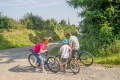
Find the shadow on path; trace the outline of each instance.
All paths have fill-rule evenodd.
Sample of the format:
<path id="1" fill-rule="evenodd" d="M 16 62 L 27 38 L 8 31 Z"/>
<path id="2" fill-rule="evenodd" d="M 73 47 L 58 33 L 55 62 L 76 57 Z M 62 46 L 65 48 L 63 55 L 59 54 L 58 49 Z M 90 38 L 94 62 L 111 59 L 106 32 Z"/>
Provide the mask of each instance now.
<path id="1" fill-rule="evenodd" d="M 29 55 L 30 53 L 31 55 L 31 51 L 28 50 L 32 49 L 33 46 L 29 46 L 27 47 L 23 47 L 8 49 L 4 50 L 0 50 L 0 64 L 6 63 L 10 63 L 13 62 L 18 59 L 18 60 L 23 59 L 27 59 Z M 47 47 L 45 48 L 49 51 L 53 49 L 55 47 L 59 45 L 61 45 L 61 41 L 57 41 L 59 42 L 49 43 L 49 47 Z"/>
<path id="2" fill-rule="evenodd" d="M 20 66 L 18 65 L 10 69 L 9 70 L 9 71 L 14 72 L 32 72 L 30 73 L 35 72 L 33 67 L 29 66 Z"/>

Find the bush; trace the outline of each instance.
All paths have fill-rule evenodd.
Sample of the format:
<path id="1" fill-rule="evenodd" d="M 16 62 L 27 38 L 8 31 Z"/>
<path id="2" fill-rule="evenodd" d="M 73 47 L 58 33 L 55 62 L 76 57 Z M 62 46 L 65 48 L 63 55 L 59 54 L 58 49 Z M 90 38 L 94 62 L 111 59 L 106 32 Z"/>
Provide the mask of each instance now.
<path id="1" fill-rule="evenodd" d="M 5 16 L 0 16 L 0 29 L 14 29 L 18 27 L 14 24 L 16 24 L 16 21 L 11 18 L 9 18 Z"/>

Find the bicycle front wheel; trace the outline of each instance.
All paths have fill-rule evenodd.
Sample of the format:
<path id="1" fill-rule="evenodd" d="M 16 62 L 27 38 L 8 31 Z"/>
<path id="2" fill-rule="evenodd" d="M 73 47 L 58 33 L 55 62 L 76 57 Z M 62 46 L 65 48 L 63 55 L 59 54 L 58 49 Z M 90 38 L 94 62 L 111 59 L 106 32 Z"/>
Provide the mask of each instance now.
<path id="1" fill-rule="evenodd" d="M 76 74 L 77 73 L 80 71 L 80 66 L 77 60 L 73 59 L 71 59 L 69 65 L 70 63 L 70 65 L 72 72 Z"/>
<path id="2" fill-rule="evenodd" d="M 60 63 L 61 61 L 61 55 L 58 55 L 54 57 L 57 59 Z"/>
<path id="3" fill-rule="evenodd" d="M 85 66 L 89 66 L 93 64 L 94 60 L 92 55 L 88 52 L 82 52 L 79 56 L 79 58 L 82 64 L 87 65 Z"/>
<path id="4" fill-rule="evenodd" d="M 37 59 L 36 58 L 33 54 L 30 54 L 28 57 L 28 61 L 31 66 L 35 68 L 36 67 L 36 63 Z M 41 64 L 37 65 L 40 66 L 40 65 Z"/>
<path id="5" fill-rule="evenodd" d="M 55 73 L 59 71 L 60 70 L 60 66 L 59 62 L 56 58 L 52 57 L 49 57 L 47 60 L 47 65 L 50 70 Z"/>

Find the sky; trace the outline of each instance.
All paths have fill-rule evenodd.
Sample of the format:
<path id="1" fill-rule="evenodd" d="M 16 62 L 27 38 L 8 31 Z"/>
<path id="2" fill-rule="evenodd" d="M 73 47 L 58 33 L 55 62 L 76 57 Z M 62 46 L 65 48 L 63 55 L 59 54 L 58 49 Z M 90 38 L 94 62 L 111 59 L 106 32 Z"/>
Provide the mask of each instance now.
<path id="1" fill-rule="evenodd" d="M 31 12 L 35 15 L 37 15 L 41 17 L 45 20 L 54 18 L 57 22 L 59 22 L 63 19 L 67 21 L 68 23 L 68 17 L 71 25 L 72 24 L 79 25 L 79 22 L 83 19 L 80 17 L 78 17 L 78 12 L 81 12 L 82 10 L 81 8 L 77 9 L 75 9 L 67 4 L 65 0 L 0 0 L 0 12 L 2 12 L 2 15 L 10 17 L 16 20 L 20 19 L 21 18 L 27 13 L 31 13 Z"/>

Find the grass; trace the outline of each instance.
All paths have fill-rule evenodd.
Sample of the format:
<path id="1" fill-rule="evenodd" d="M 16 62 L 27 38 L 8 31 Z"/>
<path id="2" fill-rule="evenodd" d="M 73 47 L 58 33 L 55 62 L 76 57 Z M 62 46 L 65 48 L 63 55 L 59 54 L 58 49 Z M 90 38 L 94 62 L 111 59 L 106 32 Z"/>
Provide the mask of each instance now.
<path id="1" fill-rule="evenodd" d="M 110 68 L 114 67 L 112 66 L 120 65 L 120 53 L 113 56 L 110 56 L 106 58 L 107 57 L 94 57 L 94 63 L 99 64 L 103 64 L 103 66 Z M 57 52 L 59 51 L 61 45 L 56 47 L 50 52 L 48 53 L 52 56 L 56 56 L 57 54 L 61 54 Z"/>
<path id="2" fill-rule="evenodd" d="M 95 63 L 106 64 L 110 64 L 113 65 L 111 64 L 116 65 L 120 65 L 120 53 L 118 53 L 118 54 L 106 57 L 94 57 Z"/>
<path id="3" fill-rule="evenodd" d="M 64 26 L 64 29 L 63 26 L 59 26 L 58 28 L 57 25 L 55 29 L 48 30 L 50 29 L 40 30 L 28 29 L 22 26 L 23 25 L 18 25 L 16 26 L 20 28 L 16 29 L 0 29 L 0 50 L 5 49 L 20 47 L 29 46 L 35 45 L 37 43 L 45 36 L 50 37 L 48 36 L 52 36 L 52 40 L 48 41 L 50 42 L 54 42 L 59 41 L 65 38 L 65 36 L 66 32 L 70 32 L 74 34 L 77 34 L 78 33 L 78 29 L 74 26 L 70 25 L 71 26 Z"/>
<path id="4" fill-rule="evenodd" d="M 104 46 L 99 47 L 101 46 L 97 47 L 95 46 L 98 44 L 100 44 L 94 40 L 92 40 L 92 38 L 88 40 L 87 41 L 84 35 L 83 37 L 79 39 L 80 46 L 81 45 L 83 46 L 80 47 L 80 51 L 86 51 L 91 53 L 94 57 L 94 63 L 101 64 L 117 65 L 120 65 L 120 40 L 116 40 L 112 43 L 106 48 L 104 48 Z"/>
<path id="5" fill-rule="evenodd" d="M 53 40 L 48 41 L 51 42 L 60 41 L 60 39 L 58 35 L 56 34 L 55 33 L 55 32 L 48 30 L 38 31 L 40 30 L 29 30 L 25 29 L 23 30 L 9 29 L 10 30 L 3 29 L 5 30 L 1 29 L 0 30 L 0 50 L 5 49 L 19 47 L 30 46 L 34 45 L 40 41 L 44 36 L 52 36 Z"/>
<path id="6" fill-rule="evenodd" d="M 57 52 L 60 50 L 61 45 L 60 45 L 56 47 L 55 46 L 53 50 L 48 53 L 52 56 L 56 56 L 58 54 L 62 54 Z"/>

